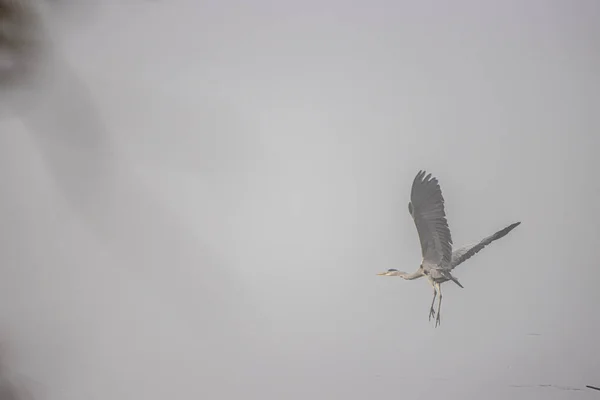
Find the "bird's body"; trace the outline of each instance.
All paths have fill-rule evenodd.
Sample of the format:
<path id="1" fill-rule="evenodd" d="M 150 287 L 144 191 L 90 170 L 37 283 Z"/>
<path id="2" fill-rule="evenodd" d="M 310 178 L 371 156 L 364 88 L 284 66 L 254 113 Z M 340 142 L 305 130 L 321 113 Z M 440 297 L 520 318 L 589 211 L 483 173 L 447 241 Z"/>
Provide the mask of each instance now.
<path id="1" fill-rule="evenodd" d="M 421 265 L 415 272 L 411 274 L 392 269 L 378 275 L 387 276 L 399 276 L 408 280 L 416 279 L 426 276 L 434 289 L 434 296 L 430 311 L 430 318 L 436 314 L 434 309 L 435 299 L 439 294 L 439 300 L 435 326 L 439 325 L 442 294 L 440 285 L 445 282 L 452 281 L 462 288 L 462 284 L 452 274 L 453 269 L 471 257 L 492 242 L 503 237 L 521 223 L 519 222 L 514 223 L 474 244 L 461 247 L 453 251 L 452 247 L 453 243 L 444 208 L 444 199 L 437 179 L 423 171 L 419 171 L 413 182 L 411 193 L 411 199 L 408 205 L 409 213 L 413 218 L 419 235 L 423 257 Z"/>

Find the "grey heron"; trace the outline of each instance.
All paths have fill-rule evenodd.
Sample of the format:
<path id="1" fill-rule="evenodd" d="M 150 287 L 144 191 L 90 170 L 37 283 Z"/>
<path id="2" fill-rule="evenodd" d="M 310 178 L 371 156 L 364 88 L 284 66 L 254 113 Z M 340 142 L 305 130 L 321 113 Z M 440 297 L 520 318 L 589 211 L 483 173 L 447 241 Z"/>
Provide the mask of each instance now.
<path id="1" fill-rule="evenodd" d="M 435 326 L 439 326 L 442 297 L 441 284 L 448 281 L 452 281 L 462 288 L 462 284 L 452 274 L 452 270 L 494 241 L 503 237 L 520 224 L 521 222 L 514 223 L 474 244 L 464 246 L 453 251 L 452 247 L 453 243 L 444 208 L 444 199 L 437 179 L 424 171 L 419 171 L 414 180 L 412 185 L 410 201 L 408 205 L 409 212 L 415 223 L 420 241 L 422 253 L 422 261 L 420 266 L 414 273 L 408 273 L 394 269 L 390 269 L 377 275 L 384 276 L 398 276 L 408 280 L 413 280 L 426 276 L 434 290 L 434 294 L 429 313 L 429 319 L 436 317 Z M 439 297 L 437 313 L 434 309 L 436 297 Z"/>

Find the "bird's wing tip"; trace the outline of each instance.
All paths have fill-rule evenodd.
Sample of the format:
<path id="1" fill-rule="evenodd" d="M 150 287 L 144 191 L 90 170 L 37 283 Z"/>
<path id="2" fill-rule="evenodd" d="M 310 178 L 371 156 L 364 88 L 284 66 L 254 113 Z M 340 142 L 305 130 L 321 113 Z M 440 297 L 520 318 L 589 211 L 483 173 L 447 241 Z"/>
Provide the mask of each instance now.
<path id="1" fill-rule="evenodd" d="M 417 182 L 422 182 L 423 180 L 424 175 L 425 177 L 426 171 L 424 170 L 419 170 L 419 171 L 416 175 L 414 179 L 413 184 Z"/>

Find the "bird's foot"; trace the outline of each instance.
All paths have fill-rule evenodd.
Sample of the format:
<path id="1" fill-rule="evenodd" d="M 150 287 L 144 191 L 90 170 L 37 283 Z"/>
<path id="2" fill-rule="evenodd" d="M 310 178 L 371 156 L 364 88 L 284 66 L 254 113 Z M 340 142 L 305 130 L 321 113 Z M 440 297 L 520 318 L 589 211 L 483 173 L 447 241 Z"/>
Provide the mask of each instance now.
<path id="1" fill-rule="evenodd" d="M 435 317 L 436 314 L 434 308 L 432 308 L 434 307 L 430 308 L 429 317 L 429 321 L 431 321 L 431 319 Z"/>
<path id="2" fill-rule="evenodd" d="M 438 311 L 436 318 L 435 327 L 437 327 L 440 323 L 440 314 Z"/>

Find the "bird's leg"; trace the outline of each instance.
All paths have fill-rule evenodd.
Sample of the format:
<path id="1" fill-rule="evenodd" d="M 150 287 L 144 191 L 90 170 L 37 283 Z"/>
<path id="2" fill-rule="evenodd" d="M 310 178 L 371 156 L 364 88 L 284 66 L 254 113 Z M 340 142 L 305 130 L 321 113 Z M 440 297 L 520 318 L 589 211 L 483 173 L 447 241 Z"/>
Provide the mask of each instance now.
<path id="1" fill-rule="evenodd" d="M 441 287 L 439 283 L 435 285 L 437 285 L 437 290 L 439 293 L 438 307 L 437 311 L 436 322 L 435 326 L 437 327 L 440 323 L 440 316 L 441 308 L 442 296 Z"/>
<path id="2" fill-rule="evenodd" d="M 434 288 L 434 294 L 430 309 L 429 314 L 429 319 L 430 321 L 432 317 L 435 317 L 435 313 L 434 306 L 437 294 L 437 291 L 434 285 L 433 290 Z"/>

